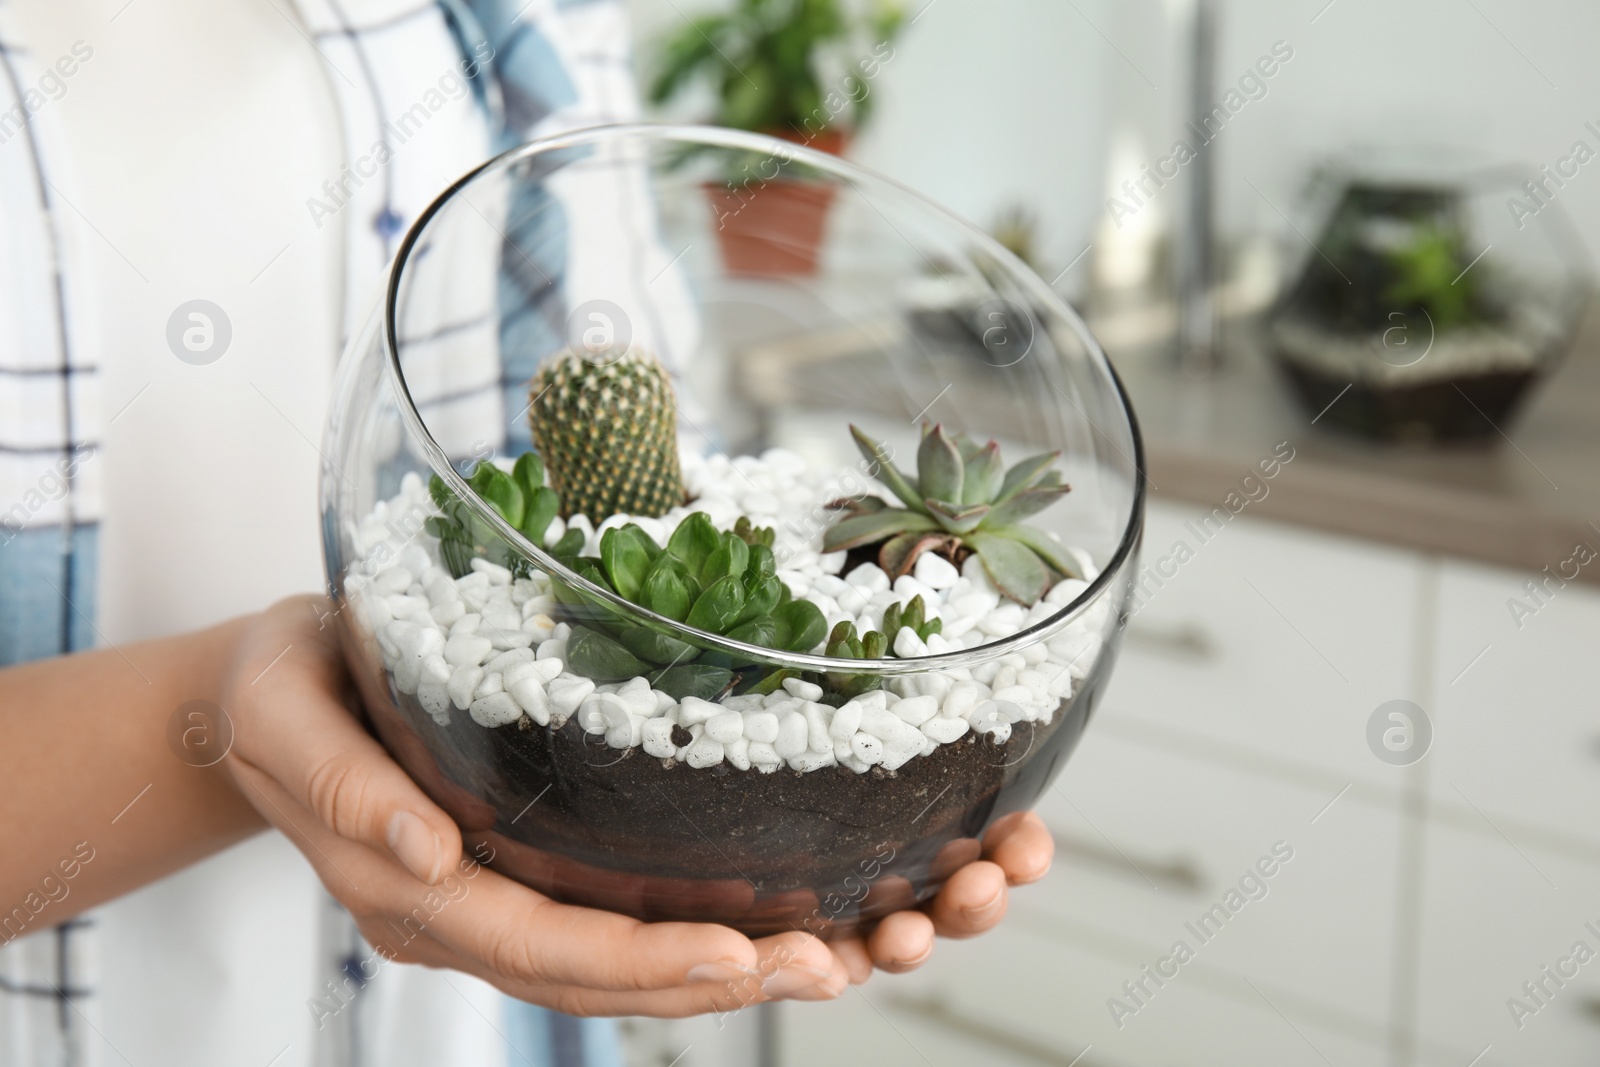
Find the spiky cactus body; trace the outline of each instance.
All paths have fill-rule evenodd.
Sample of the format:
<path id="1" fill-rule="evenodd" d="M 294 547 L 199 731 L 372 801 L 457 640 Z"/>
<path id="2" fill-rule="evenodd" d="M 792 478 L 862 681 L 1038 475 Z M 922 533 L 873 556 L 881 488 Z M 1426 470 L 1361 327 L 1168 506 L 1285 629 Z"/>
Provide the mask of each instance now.
<path id="1" fill-rule="evenodd" d="M 568 350 L 545 364 L 531 382 L 530 426 L 535 443 L 561 501 L 563 517 L 583 514 L 596 524 L 616 513 L 655 517 L 684 502 L 686 495 L 678 456 L 675 394 L 668 373 L 655 356 L 631 349 L 620 354 L 584 355 Z"/>

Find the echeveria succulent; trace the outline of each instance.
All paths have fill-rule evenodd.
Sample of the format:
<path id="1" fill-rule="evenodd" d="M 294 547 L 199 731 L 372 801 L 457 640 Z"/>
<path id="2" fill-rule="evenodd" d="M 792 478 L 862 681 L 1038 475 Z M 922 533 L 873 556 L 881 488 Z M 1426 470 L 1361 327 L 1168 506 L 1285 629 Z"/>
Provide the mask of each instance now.
<path id="1" fill-rule="evenodd" d="M 910 572 L 922 551 L 941 550 L 952 556 L 964 548 L 976 553 L 990 579 L 1004 595 L 1031 606 L 1050 588 L 1052 572 L 1065 577 L 1082 577 L 1065 549 L 1041 530 L 1022 522 L 1060 499 L 1070 488 L 1053 468 L 1059 452 L 1036 455 L 1005 469 L 996 441 L 980 446 L 965 435 L 947 436 L 940 425 L 924 425 L 915 479 L 896 468 L 884 446 L 852 425 L 850 429 L 863 455 L 875 466 L 877 478 L 906 506 L 897 508 L 874 496 L 847 502 L 848 513 L 825 531 L 824 550 L 832 552 L 881 543 L 878 564 L 893 578 Z"/>
<path id="2" fill-rule="evenodd" d="M 826 623 L 820 609 L 808 601 L 796 600 L 777 576 L 770 532 L 745 526 L 738 531 L 718 532 L 703 511 L 686 517 L 663 548 L 635 523 L 611 529 L 602 534 L 599 557 L 566 558 L 567 566 L 591 582 L 672 621 L 749 644 L 780 651 L 810 651 L 825 637 Z M 568 663 L 574 671 L 602 683 L 646 676 L 655 687 L 679 699 L 691 695 L 711 700 L 739 683 L 738 669 L 746 664 L 637 624 L 572 586 L 557 582 L 553 591 L 576 620 L 568 644 Z"/>

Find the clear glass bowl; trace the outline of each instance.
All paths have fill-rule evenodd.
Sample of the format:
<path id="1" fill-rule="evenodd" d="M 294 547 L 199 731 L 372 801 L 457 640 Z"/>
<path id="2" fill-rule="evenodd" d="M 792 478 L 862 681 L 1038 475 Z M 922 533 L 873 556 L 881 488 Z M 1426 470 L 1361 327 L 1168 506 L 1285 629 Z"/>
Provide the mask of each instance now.
<path id="1" fill-rule="evenodd" d="M 497 870 L 558 899 L 652 919 L 719 921 L 755 935 L 800 927 L 828 936 L 931 897 L 954 868 L 977 857 L 986 827 L 1033 804 L 1069 757 L 1111 673 L 1135 573 L 1143 510 L 1142 444 L 1122 386 L 1083 323 L 1038 277 L 979 230 L 894 182 L 836 158 L 767 137 L 703 128 L 620 126 L 590 129 L 529 144 L 490 161 L 441 194 L 407 235 L 378 304 L 342 359 L 324 450 L 322 517 L 328 575 L 348 658 L 373 731 Z M 929 640 L 944 651 L 919 658 L 847 659 L 762 648 L 672 622 L 583 579 L 549 553 L 559 522 L 536 545 L 475 494 L 462 475 L 481 459 L 505 465 L 528 447 L 528 385 L 540 366 L 570 348 L 625 346 L 657 353 L 674 378 L 685 480 L 720 527 L 733 521 L 732 505 L 771 512 L 779 576 L 796 589 L 800 570 L 841 563 L 816 553 L 829 492 L 857 493 L 869 484 L 847 429 L 853 423 L 907 457 L 915 452 L 923 419 L 1000 444 L 1010 459 L 1055 449 L 1072 491 L 1034 521 L 1074 549 L 1084 580 L 1061 582 L 1037 608 L 977 629 L 948 602 L 944 621 L 985 636 Z M 870 709 L 930 694 L 944 719 L 956 683 L 981 683 L 960 738 L 852 771 L 811 732 L 805 752 L 751 766 L 757 728 L 714 763 L 691 753 L 688 703 L 671 711 L 682 731 L 651 732 L 643 686 L 564 709 L 584 679 L 546 679 L 538 715 L 491 691 L 531 655 L 560 659 L 573 628 L 621 620 L 677 641 L 702 663 L 725 664 L 746 684 L 781 670 L 795 678 L 772 697 L 782 714 L 834 716 L 835 705 L 804 703 L 806 679 L 851 679 Z M 774 195 L 829 207 L 821 243 L 774 269 L 748 270 L 752 244 L 793 245 L 796 227 L 744 224 L 731 271 L 720 239 L 735 201 Z M 464 586 L 449 579 L 429 519 L 439 511 L 426 486 L 435 477 L 477 534 L 476 553 L 509 565 L 516 578 L 482 562 Z M 433 659 L 460 614 L 477 615 L 502 681 L 473 684 L 472 665 Z M 910 324 L 945 290 L 977 327 L 947 344 Z M 751 714 L 762 698 L 731 698 Z"/>

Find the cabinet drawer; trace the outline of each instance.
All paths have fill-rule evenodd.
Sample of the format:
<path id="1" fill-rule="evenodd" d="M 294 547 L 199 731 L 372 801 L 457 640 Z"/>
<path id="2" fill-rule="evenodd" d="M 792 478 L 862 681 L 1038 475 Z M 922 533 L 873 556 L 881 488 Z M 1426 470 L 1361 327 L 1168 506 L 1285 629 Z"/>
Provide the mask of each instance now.
<path id="1" fill-rule="evenodd" d="M 1259 999 L 1242 979 L 1292 995 L 1282 1010 L 1370 1037 L 1381 1032 L 1386 1017 L 1399 820 L 1395 811 L 1343 797 L 1329 807 L 1335 791 L 1287 785 L 1096 735 L 1092 727 L 1077 754 L 1038 808 L 1062 844 L 1052 876 L 1038 888 L 1019 891 L 1012 922 L 1052 930 L 1054 938 L 1115 947 L 1127 972 L 1095 1001 L 1099 1011 L 1118 985 L 1167 954 L 1180 939 L 1196 952 L 1173 985 L 1212 981 L 1251 1002 Z M 1200 925 L 1218 904 L 1238 910 Z M 1281 840 L 1293 859 L 1274 862 L 1274 845 Z M 1266 856 L 1269 877 L 1255 867 Z"/>
<path id="2" fill-rule="evenodd" d="M 1200 509 L 1160 503 L 1151 507 L 1143 554 L 1146 581 L 1131 618 L 1119 668 L 1101 711 L 1107 720 L 1151 724 L 1278 762 L 1280 773 L 1305 766 L 1387 787 L 1394 777 L 1366 746 L 1366 720 L 1381 702 L 1412 695 L 1420 563 L 1414 555 L 1239 516 L 1201 541 Z M 1178 544 L 1190 547 L 1193 557 L 1177 564 Z"/>
<path id="3" fill-rule="evenodd" d="M 1442 570 L 1432 750 L 1429 781 L 1437 804 L 1465 827 L 1488 833 L 1485 817 L 1517 842 L 1600 863 L 1600 672 L 1600 592 L 1573 584 L 1551 588 L 1536 613 L 1520 615 L 1520 628 L 1509 604 L 1536 605 L 1523 586 L 1531 575 L 1450 562 Z"/>
<path id="4" fill-rule="evenodd" d="M 1478 1067 L 1537 1064 L 1541 1067 L 1590 1067 L 1600 1060 L 1600 938 L 1584 924 L 1600 927 L 1600 867 L 1515 848 L 1502 839 L 1436 828 L 1427 836 L 1420 936 L 1418 1030 L 1425 1039 L 1448 1040 L 1468 1048 L 1469 1057 L 1489 1046 Z M 1547 979 L 1546 1004 L 1535 1003 L 1521 986 L 1541 978 L 1543 966 L 1557 967 L 1580 939 L 1596 954 L 1559 988 Z M 1514 1020 L 1507 999 L 1515 997 L 1538 1012 Z M 1423 1054 L 1418 1061 L 1428 1064 L 1445 1062 Z"/>

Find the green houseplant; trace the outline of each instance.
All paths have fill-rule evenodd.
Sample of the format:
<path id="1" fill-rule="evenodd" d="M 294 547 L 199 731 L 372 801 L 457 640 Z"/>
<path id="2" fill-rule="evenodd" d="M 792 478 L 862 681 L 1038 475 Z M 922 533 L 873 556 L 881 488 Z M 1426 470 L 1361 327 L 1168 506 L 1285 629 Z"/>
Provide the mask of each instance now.
<path id="1" fill-rule="evenodd" d="M 872 111 L 872 82 L 894 55 L 892 41 L 905 17 L 897 0 L 873 0 L 865 11 L 854 11 L 841 0 L 736 0 L 730 10 L 699 16 L 661 42 L 656 73 L 649 86 L 649 100 L 658 106 L 709 82 L 717 99 L 712 124 L 767 134 L 839 155 Z M 751 274 L 807 274 L 815 271 L 816 255 L 834 191 L 830 184 L 800 179 L 792 162 L 775 156 L 753 157 L 718 183 L 706 182 L 707 195 L 716 218 L 725 261 L 732 272 Z"/>

